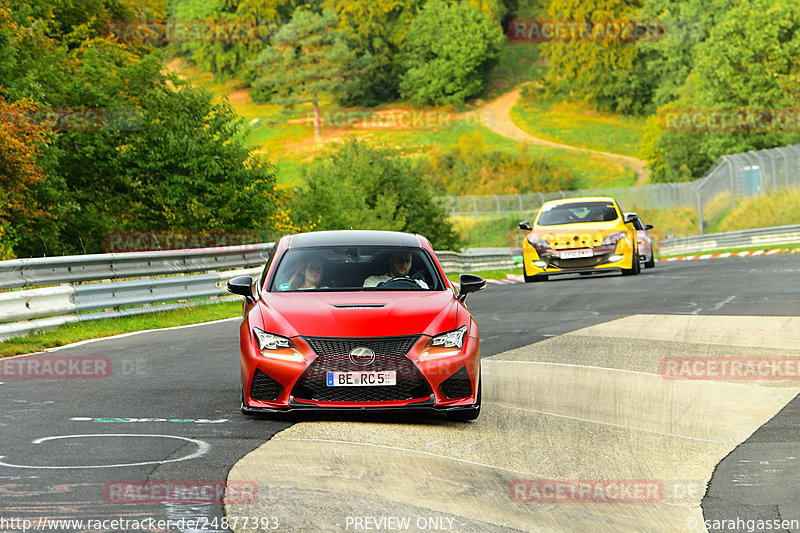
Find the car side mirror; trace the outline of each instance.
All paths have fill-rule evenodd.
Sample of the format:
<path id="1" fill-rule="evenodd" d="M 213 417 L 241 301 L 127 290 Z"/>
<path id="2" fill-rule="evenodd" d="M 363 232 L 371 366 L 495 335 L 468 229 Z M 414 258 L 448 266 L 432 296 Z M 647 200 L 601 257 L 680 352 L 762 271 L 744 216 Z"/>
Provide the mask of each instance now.
<path id="1" fill-rule="evenodd" d="M 228 281 L 227 285 L 227 289 L 229 292 L 243 296 L 250 302 L 254 300 L 252 288 L 253 280 L 251 276 L 239 276 Z"/>
<path id="2" fill-rule="evenodd" d="M 626 224 L 635 222 L 638 218 L 636 215 L 626 215 L 624 219 L 624 223 Z"/>
<path id="3" fill-rule="evenodd" d="M 533 229 L 531 223 L 528 221 L 523 221 L 519 223 L 519 229 L 530 231 Z"/>
<path id="4" fill-rule="evenodd" d="M 472 274 L 461 274 L 459 278 L 459 294 L 458 299 L 462 302 L 464 302 L 468 294 L 474 292 L 481 290 L 485 287 L 486 283 L 485 279 L 479 276 Z"/>
<path id="5" fill-rule="evenodd" d="M 651 224 L 647 224 L 644 229 L 646 230 L 650 230 L 653 229 L 653 225 Z"/>

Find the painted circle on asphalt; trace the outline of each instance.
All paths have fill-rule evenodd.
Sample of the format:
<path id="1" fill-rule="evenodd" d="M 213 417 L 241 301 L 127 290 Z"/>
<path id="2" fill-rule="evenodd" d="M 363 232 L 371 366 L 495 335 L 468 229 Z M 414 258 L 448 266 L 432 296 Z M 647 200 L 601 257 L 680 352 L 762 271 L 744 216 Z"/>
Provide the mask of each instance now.
<path id="1" fill-rule="evenodd" d="M 32 444 L 39 444 L 50 441 L 83 438 L 117 438 L 121 437 L 126 438 L 175 439 L 196 445 L 196 450 L 192 453 L 179 458 L 140 462 L 99 465 L 72 465 L 68 466 L 26 465 L 21 465 L 4 462 L 5 456 L 0 456 L 0 466 L 23 469 L 86 469 L 115 468 L 162 464 L 186 461 L 204 456 L 210 448 L 209 444 L 203 441 L 180 436 L 153 434 L 87 434 L 83 435 L 65 435 L 45 437 L 32 441 Z"/>

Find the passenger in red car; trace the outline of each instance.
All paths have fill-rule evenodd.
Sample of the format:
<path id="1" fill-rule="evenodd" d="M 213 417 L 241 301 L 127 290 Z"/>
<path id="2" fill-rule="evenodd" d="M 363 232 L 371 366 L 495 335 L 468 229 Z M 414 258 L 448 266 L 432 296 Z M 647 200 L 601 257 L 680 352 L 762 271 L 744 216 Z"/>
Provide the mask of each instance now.
<path id="1" fill-rule="evenodd" d="M 295 273 L 290 281 L 290 289 L 294 290 L 323 288 L 322 281 L 324 274 L 324 265 L 321 259 L 312 257 L 302 263 L 300 269 Z"/>

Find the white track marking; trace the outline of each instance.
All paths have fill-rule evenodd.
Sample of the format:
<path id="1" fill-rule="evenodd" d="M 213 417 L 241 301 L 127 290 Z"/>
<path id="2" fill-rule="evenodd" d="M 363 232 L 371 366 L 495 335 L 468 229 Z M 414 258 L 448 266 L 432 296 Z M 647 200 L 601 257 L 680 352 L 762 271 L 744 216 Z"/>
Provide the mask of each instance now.
<path id="1" fill-rule="evenodd" d="M 11 468 L 30 469 L 88 469 L 115 468 L 180 462 L 201 457 L 207 454 L 210 448 L 209 444 L 203 441 L 179 436 L 169 435 L 147 434 L 89 434 L 87 435 L 68 435 L 45 437 L 32 441 L 32 444 L 40 444 L 47 441 L 63 439 L 109 437 L 163 438 L 180 440 L 188 442 L 196 445 L 198 449 L 193 453 L 184 457 L 176 459 L 167 459 L 159 461 L 151 461 L 132 463 L 125 463 L 106 465 L 59 466 L 45 466 L 17 465 L 4 462 L 5 456 L 0 456 L 0 465 Z"/>

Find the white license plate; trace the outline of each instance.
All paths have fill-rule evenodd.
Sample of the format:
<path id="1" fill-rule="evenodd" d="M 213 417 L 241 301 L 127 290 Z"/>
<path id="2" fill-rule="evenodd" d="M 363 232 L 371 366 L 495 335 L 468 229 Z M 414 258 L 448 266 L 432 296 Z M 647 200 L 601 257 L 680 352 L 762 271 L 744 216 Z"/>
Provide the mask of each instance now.
<path id="1" fill-rule="evenodd" d="M 574 250 L 564 250 L 560 252 L 560 259 L 567 259 L 582 258 L 593 257 L 593 251 L 590 249 L 578 249 Z"/>
<path id="2" fill-rule="evenodd" d="M 396 385 L 396 371 L 370 372 L 327 372 L 327 386 L 331 387 L 344 386 L 391 386 Z"/>

